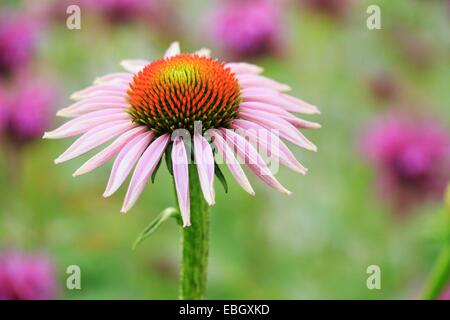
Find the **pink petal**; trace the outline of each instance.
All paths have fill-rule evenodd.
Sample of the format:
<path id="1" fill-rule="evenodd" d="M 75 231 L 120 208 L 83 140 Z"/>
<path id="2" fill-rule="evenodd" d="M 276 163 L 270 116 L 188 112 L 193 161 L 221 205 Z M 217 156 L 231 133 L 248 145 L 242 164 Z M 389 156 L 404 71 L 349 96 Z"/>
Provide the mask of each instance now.
<path id="1" fill-rule="evenodd" d="M 113 138 L 133 128 L 138 125 L 132 123 L 130 120 L 119 120 L 117 121 L 100 125 L 90 130 L 84 134 L 79 138 L 61 155 L 56 159 L 55 158 L 55 163 L 60 163 L 72 159 L 81 155 L 95 148 Z"/>
<path id="2" fill-rule="evenodd" d="M 122 213 L 126 213 L 135 203 L 144 189 L 148 181 L 165 151 L 170 137 L 168 134 L 164 134 L 153 141 L 140 158 L 137 164 L 129 185 L 121 211 Z"/>
<path id="3" fill-rule="evenodd" d="M 127 95 L 128 85 L 124 83 L 125 84 L 106 84 L 94 85 L 73 93 L 70 98 L 76 100 L 78 100 L 92 96 L 106 95 L 124 97 Z"/>
<path id="4" fill-rule="evenodd" d="M 214 144 L 216 147 L 218 152 L 221 156 L 233 176 L 242 188 L 246 191 L 252 195 L 256 195 L 248 179 L 236 158 L 234 156 L 234 152 L 225 142 L 218 130 L 209 130 L 210 134 L 214 139 Z"/>
<path id="5" fill-rule="evenodd" d="M 233 147 L 236 151 L 239 157 L 242 159 L 252 172 L 253 172 L 263 181 L 270 186 L 282 193 L 291 194 L 291 192 L 289 191 L 278 182 L 264 162 L 264 161 L 258 153 L 251 144 L 242 137 L 231 130 L 225 129 L 219 129 L 224 135 L 227 144 Z"/>
<path id="6" fill-rule="evenodd" d="M 108 97 L 102 96 L 100 97 L 90 97 L 77 102 L 65 108 L 58 111 L 57 114 L 58 116 L 67 117 L 76 117 L 84 114 L 90 112 L 110 108 L 126 109 L 129 105 L 125 97 Z"/>
<path id="7" fill-rule="evenodd" d="M 164 55 L 164 58 L 169 58 L 176 55 L 180 54 L 180 46 L 179 42 L 173 42 L 166 51 Z"/>
<path id="8" fill-rule="evenodd" d="M 125 70 L 134 74 L 137 73 L 143 69 L 146 65 L 150 63 L 150 61 L 141 59 L 138 59 L 134 60 L 125 60 L 121 61 L 121 65 Z"/>
<path id="9" fill-rule="evenodd" d="M 272 113 L 277 115 L 281 118 L 287 121 L 293 125 L 297 128 L 312 129 L 321 128 L 320 124 L 300 119 L 291 114 L 287 111 L 281 108 L 266 103 L 260 102 L 243 102 L 238 106 L 243 110 L 247 109 L 248 110 L 253 110 L 262 111 L 268 113 Z"/>
<path id="10" fill-rule="evenodd" d="M 201 188 L 203 192 L 205 199 L 209 205 L 213 205 L 215 203 L 214 180 L 214 157 L 210 146 L 208 142 L 200 133 L 196 132 L 194 135 L 194 155 L 200 182 Z"/>
<path id="11" fill-rule="evenodd" d="M 111 159 L 132 139 L 138 134 L 142 133 L 148 130 L 145 126 L 140 126 L 126 132 L 120 136 L 112 143 L 107 147 L 84 163 L 80 168 L 73 173 L 73 176 L 78 176 L 89 172 L 99 167 L 104 164 Z"/>
<path id="12" fill-rule="evenodd" d="M 103 195 L 104 197 L 108 197 L 112 195 L 120 187 L 127 177 L 136 163 L 139 159 L 152 140 L 155 134 L 147 131 L 138 135 L 128 142 L 124 148 L 120 151 L 115 161 L 114 162 L 110 177 L 105 191 Z"/>
<path id="13" fill-rule="evenodd" d="M 249 121 L 240 119 L 237 119 L 232 122 L 232 128 L 238 130 L 242 130 L 245 134 L 250 135 L 257 139 L 258 145 L 260 147 L 269 155 L 273 146 L 278 146 L 278 154 L 280 163 L 288 168 L 293 170 L 302 174 L 306 174 L 307 170 L 295 157 L 289 149 L 284 143 L 278 136 L 274 134 L 269 130 L 259 125 Z M 267 132 L 269 139 L 262 138 L 263 134 L 259 134 L 262 132 Z"/>
<path id="14" fill-rule="evenodd" d="M 263 68 L 260 67 L 252 64 L 246 63 L 227 63 L 226 66 L 227 67 L 234 73 L 239 74 L 258 74 L 262 73 L 263 69 Z"/>
<path id="15" fill-rule="evenodd" d="M 45 133 L 43 138 L 50 139 L 59 139 L 73 136 L 81 134 L 86 132 L 94 127 L 107 122 L 111 122 L 117 120 L 123 120 L 130 119 L 130 115 L 126 113 L 122 110 L 116 109 L 106 109 L 92 112 L 78 117 L 67 122 L 58 128 L 52 131 Z"/>
<path id="16" fill-rule="evenodd" d="M 190 202 L 189 183 L 188 162 L 185 145 L 181 137 L 177 136 L 174 141 L 173 144 L 172 154 L 173 172 L 177 194 L 178 202 L 180 209 L 182 217 L 183 223 L 183 227 L 191 226 L 190 217 Z"/>
<path id="17" fill-rule="evenodd" d="M 128 73 L 122 72 L 120 73 L 113 73 L 102 76 L 98 78 L 94 81 L 94 84 L 105 84 L 124 83 L 129 83 L 131 82 L 133 78 L 133 73 Z"/>
<path id="18" fill-rule="evenodd" d="M 242 88 L 267 88 L 279 91 L 290 91 L 291 89 L 288 85 L 280 83 L 271 79 L 262 76 L 256 75 L 238 75 L 237 77 Z"/>
<path id="19" fill-rule="evenodd" d="M 313 151 L 317 151 L 317 147 L 311 142 L 291 124 L 285 120 L 280 118 L 275 115 L 253 110 L 251 112 L 246 110 L 247 111 L 240 111 L 239 116 L 244 119 L 250 120 L 260 124 L 268 129 L 279 130 L 281 137 L 305 149 Z"/>
<path id="20" fill-rule="evenodd" d="M 265 103 L 277 106 L 291 112 L 297 112 L 307 114 L 316 114 L 321 112 L 318 109 L 318 108 L 299 99 L 295 100 L 287 99 L 288 95 L 282 94 L 274 90 L 270 90 L 257 88 L 242 89 L 242 94 L 244 102 L 251 102 L 256 101 Z"/>

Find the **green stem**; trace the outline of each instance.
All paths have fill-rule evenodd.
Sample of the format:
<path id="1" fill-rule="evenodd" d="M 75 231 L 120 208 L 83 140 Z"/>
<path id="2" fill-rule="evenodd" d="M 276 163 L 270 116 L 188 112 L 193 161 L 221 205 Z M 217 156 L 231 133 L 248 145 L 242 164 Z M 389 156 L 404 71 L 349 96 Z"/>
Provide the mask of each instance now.
<path id="1" fill-rule="evenodd" d="M 182 229 L 182 255 L 180 281 L 180 299 L 204 299 L 206 290 L 208 257 L 209 249 L 209 207 L 203 196 L 196 168 L 194 164 L 189 164 L 190 198 L 191 226 Z"/>
<path id="2" fill-rule="evenodd" d="M 434 266 L 428 281 L 423 298 L 429 300 L 436 299 L 442 291 L 447 284 L 449 280 L 450 276 L 450 244 L 445 244 L 442 249 L 436 262 Z"/>

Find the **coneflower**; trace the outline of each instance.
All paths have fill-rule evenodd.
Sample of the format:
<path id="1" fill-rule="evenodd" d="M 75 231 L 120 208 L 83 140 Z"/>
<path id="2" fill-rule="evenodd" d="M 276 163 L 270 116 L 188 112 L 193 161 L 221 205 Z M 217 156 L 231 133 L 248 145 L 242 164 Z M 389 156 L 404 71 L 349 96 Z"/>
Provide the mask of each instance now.
<path id="1" fill-rule="evenodd" d="M 203 296 L 206 273 L 208 222 L 208 206 L 215 203 L 214 176 L 220 172 L 214 158 L 214 153 L 221 155 L 236 181 L 250 194 L 254 192 L 241 166 L 242 162 L 268 185 L 285 194 L 291 193 L 278 182 L 257 150 L 246 138 L 252 137 L 260 149 L 270 155 L 279 155 L 280 164 L 304 174 L 307 170 L 298 162 L 280 137 L 308 150 L 316 150 L 315 146 L 299 132 L 297 128 L 319 128 L 318 124 L 296 118 L 291 112 L 311 114 L 320 112 L 316 107 L 284 93 L 289 87 L 261 75 L 262 68 L 246 63 L 223 63 L 209 57 L 209 50 L 202 49 L 192 54 L 180 54 L 179 43 L 173 43 L 166 52 L 164 58 L 151 62 L 144 60 L 126 60 L 121 63 L 126 72 L 108 74 L 97 79 L 94 85 L 71 95 L 77 102 L 58 112 L 59 116 L 74 118 L 55 130 L 45 134 L 45 138 L 57 139 L 81 135 L 55 162 L 60 163 L 77 157 L 115 138 L 112 143 L 81 166 L 73 175 L 79 175 L 92 171 L 116 156 L 104 196 L 111 196 L 122 184 L 135 166 L 121 212 L 125 213 L 132 207 L 158 168 L 164 154 L 169 169 L 173 176 L 180 211 L 184 227 L 193 226 L 184 230 L 184 243 L 182 271 L 182 297 L 198 298 Z"/>

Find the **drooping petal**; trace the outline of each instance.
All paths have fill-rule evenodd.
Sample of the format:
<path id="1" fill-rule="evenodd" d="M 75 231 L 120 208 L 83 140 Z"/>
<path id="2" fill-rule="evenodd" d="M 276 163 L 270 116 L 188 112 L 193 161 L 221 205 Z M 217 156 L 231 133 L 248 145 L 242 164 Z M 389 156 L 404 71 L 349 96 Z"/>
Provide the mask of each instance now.
<path id="1" fill-rule="evenodd" d="M 168 134 L 164 134 L 153 141 L 140 158 L 137 164 L 129 185 L 121 211 L 122 213 L 126 213 L 135 203 L 144 189 L 148 181 L 162 157 L 167 146 L 170 137 Z"/>
<path id="2" fill-rule="evenodd" d="M 252 64 L 246 63 L 228 63 L 227 62 L 226 67 L 230 68 L 233 73 L 240 74 L 259 74 L 263 72 L 263 68 L 260 67 Z"/>
<path id="3" fill-rule="evenodd" d="M 194 135 L 194 155 L 200 182 L 201 188 L 203 192 L 205 199 L 209 205 L 213 205 L 215 203 L 214 180 L 214 158 L 211 147 L 208 142 L 200 133 L 196 132 Z"/>
<path id="4" fill-rule="evenodd" d="M 210 130 L 211 135 L 214 139 L 214 144 L 218 152 L 221 156 L 233 176 L 241 187 L 246 191 L 252 195 L 256 195 L 248 179 L 236 158 L 235 158 L 233 150 L 228 146 L 222 137 L 218 130 Z"/>
<path id="5" fill-rule="evenodd" d="M 115 161 L 114 162 L 110 177 L 105 191 L 103 195 L 104 197 L 108 197 L 112 195 L 120 187 L 127 177 L 136 163 L 139 159 L 152 140 L 155 134 L 147 131 L 138 135 L 127 143 L 125 147 L 120 151 Z"/>
<path id="6" fill-rule="evenodd" d="M 181 137 L 177 136 L 173 143 L 172 155 L 173 173 L 177 194 L 178 202 L 182 217 L 183 223 L 183 227 L 191 226 L 190 217 L 190 204 L 189 181 L 188 164 L 188 160 L 186 152 L 186 148 L 183 141 Z"/>
<path id="7" fill-rule="evenodd" d="M 150 63 L 150 61 L 141 59 L 137 59 L 135 60 L 125 60 L 121 61 L 121 65 L 125 70 L 134 74 L 135 73 L 137 73 L 143 69 L 146 65 Z"/>
<path id="8" fill-rule="evenodd" d="M 245 110 L 245 109 L 249 110 L 253 110 L 262 111 L 267 113 L 271 113 L 275 114 L 293 125 L 297 128 L 312 129 L 320 128 L 321 126 L 320 124 L 301 119 L 296 117 L 287 111 L 281 108 L 266 103 L 260 102 L 244 102 L 239 105 L 239 109 Z"/>
<path id="9" fill-rule="evenodd" d="M 232 128 L 236 130 L 240 130 L 253 137 L 257 139 L 258 146 L 262 148 L 264 152 L 270 154 L 274 146 L 278 148 L 278 155 L 280 163 L 288 168 L 293 170 L 302 174 L 306 174 L 307 170 L 295 157 L 283 141 L 276 135 L 269 130 L 253 122 L 245 120 L 239 119 L 235 119 L 232 123 Z M 264 135 L 259 133 L 264 132 Z M 256 135 L 252 134 L 255 133 Z"/>
<path id="10" fill-rule="evenodd" d="M 242 96 L 244 102 L 261 102 L 277 106 L 291 112 L 297 112 L 307 114 L 316 114 L 320 113 L 317 107 L 298 99 L 296 100 L 287 99 L 288 95 L 282 94 L 274 90 L 269 90 L 262 88 L 249 88 L 242 90 Z"/>
<path id="11" fill-rule="evenodd" d="M 164 55 L 164 58 L 169 58 L 176 55 L 180 54 L 180 46 L 179 42 L 173 42 L 166 51 Z"/>
<path id="12" fill-rule="evenodd" d="M 69 97 L 73 100 L 80 100 L 92 96 L 114 96 L 125 97 L 127 94 L 128 85 L 124 83 L 120 84 L 116 83 L 117 84 L 106 84 L 94 85 L 75 92 Z"/>
<path id="13" fill-rule="evenodd" d="M 138 125 L 133 123 L 129 120 L 119 120 L 117 121 L 100 125 L 90 130 L 84 134 L 79 138 L 61 155 L 53 162 L 57 163 L 57 164 L 77 157 L 95 148 L 121 134 L 133 128 Z"/>
<path id="14" fill-rule="evenodd" d="M 125 145 L 138 134 L 142 133 L 148 130 L 145 126 L 140 126 L 130 130 L 126 132 L 120 136 L 112 143 L 107 147 L 100 152 L 95 155 L 87 161 L 78 169 L 73 173 L 73 176 L 78 176 L 89 172 L 99 167 L 107 162 L 113 158 L 116 154 L 120 152 Z"/>
<path id="15" fill-rule="evenodd" d="M 102 76 L 95 79 L 94 84 L 111 84 L 118 83 L 120 84 L 125 83 L 129 83 L 131 82 L 133 78 L 133 74 L 132 73 L 124 72 L 119 72 L 117 73 L 113 73 Z"/>
<path id="16" fill-rule="evenodd" d="M 280 83 L 276 81 L 262 76 L 257 75 L 253 75 L 249 74 L 251 75 L 237 75 L 237 77 L 242 88 L 246 89 L 247 88 L 267 88 L 279 91 L 290 91 L 291 89 L 288 85 Z"/>
<path id="17" fill-rule="evenodd" d="M 90 97 L 77 102 L 69 106 L 58 111 L 56 115 L 63 117 L 76 117 L 84 114 L 90 112 L 105 109 L 113 108 L 124 109 L 130 106 L 124 97 L 110 96 L 112 97 L 101 96 L 103 97 Z"/>
<path id="18" fill-rule="evenodd" d="M 246 110 L 239 113 L 240 117 L 260 124 L 268 129 L 279 130 L 281 137 L 305 149 L 313 151 L 317 151 L 317 147 L 311 142 L 300 132 L 292 125 L 288 122 L 283 119 L 278 117 L 275 115 L 253 110 L 251 112 Z"/>
<path id="19" fill-rule="evenodd" d="M 228 144 L 236 150 L 237 154 L 245 163 L 253 173 L 257 175 L 260 179 L 270 186 L 282 193 L 287 194 L 291 194 L 291 192 L 281 185 L 278 181 L 273 175 L 261 157 L 252 145 L 242 137 L 234 132 L 230 130 L 221 128 L 220 130 L 224 135 L 225 140 L 227 144 Z"/>
<path id="20" fill-rule="evenodd" d="M 117 109 L 107 109 L 103 110 L 96 111 L 80 116 L 65 123 L 58 128 L 52 131 L 48 132 L 44 134 L 43 138 L 50 139 L 59 139 L 78 135 L 86 132 L 94 127 L 104 123 L 111 122 L 118 120 L 123 120 L 130 119 L 129 115 L 121 110 Z"/>

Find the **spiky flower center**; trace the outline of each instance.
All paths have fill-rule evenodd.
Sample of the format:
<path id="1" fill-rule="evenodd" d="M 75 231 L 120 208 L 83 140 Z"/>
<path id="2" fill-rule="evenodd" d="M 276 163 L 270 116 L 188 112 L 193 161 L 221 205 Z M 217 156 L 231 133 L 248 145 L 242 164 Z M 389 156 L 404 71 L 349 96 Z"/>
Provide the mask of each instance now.
<path id="1" fill-rule="evenodd" d="M 228 127 L 230 123 L 237 115 L 238 105 L 240 101 L 240 88 L 236 77 L 224 64 L 210 58 L 187 54 L 183 54 L 166 59 L 155 60 L 134 76 L 128 95 L 130 106 L 129 111 L 135 122 L 146 126 L 157 134 L 170 133 L 179 128 L 187 129 L 192 133 L 194 129 L 194 122 L 201 121 L 203 131 L 213 128 Z"/>

